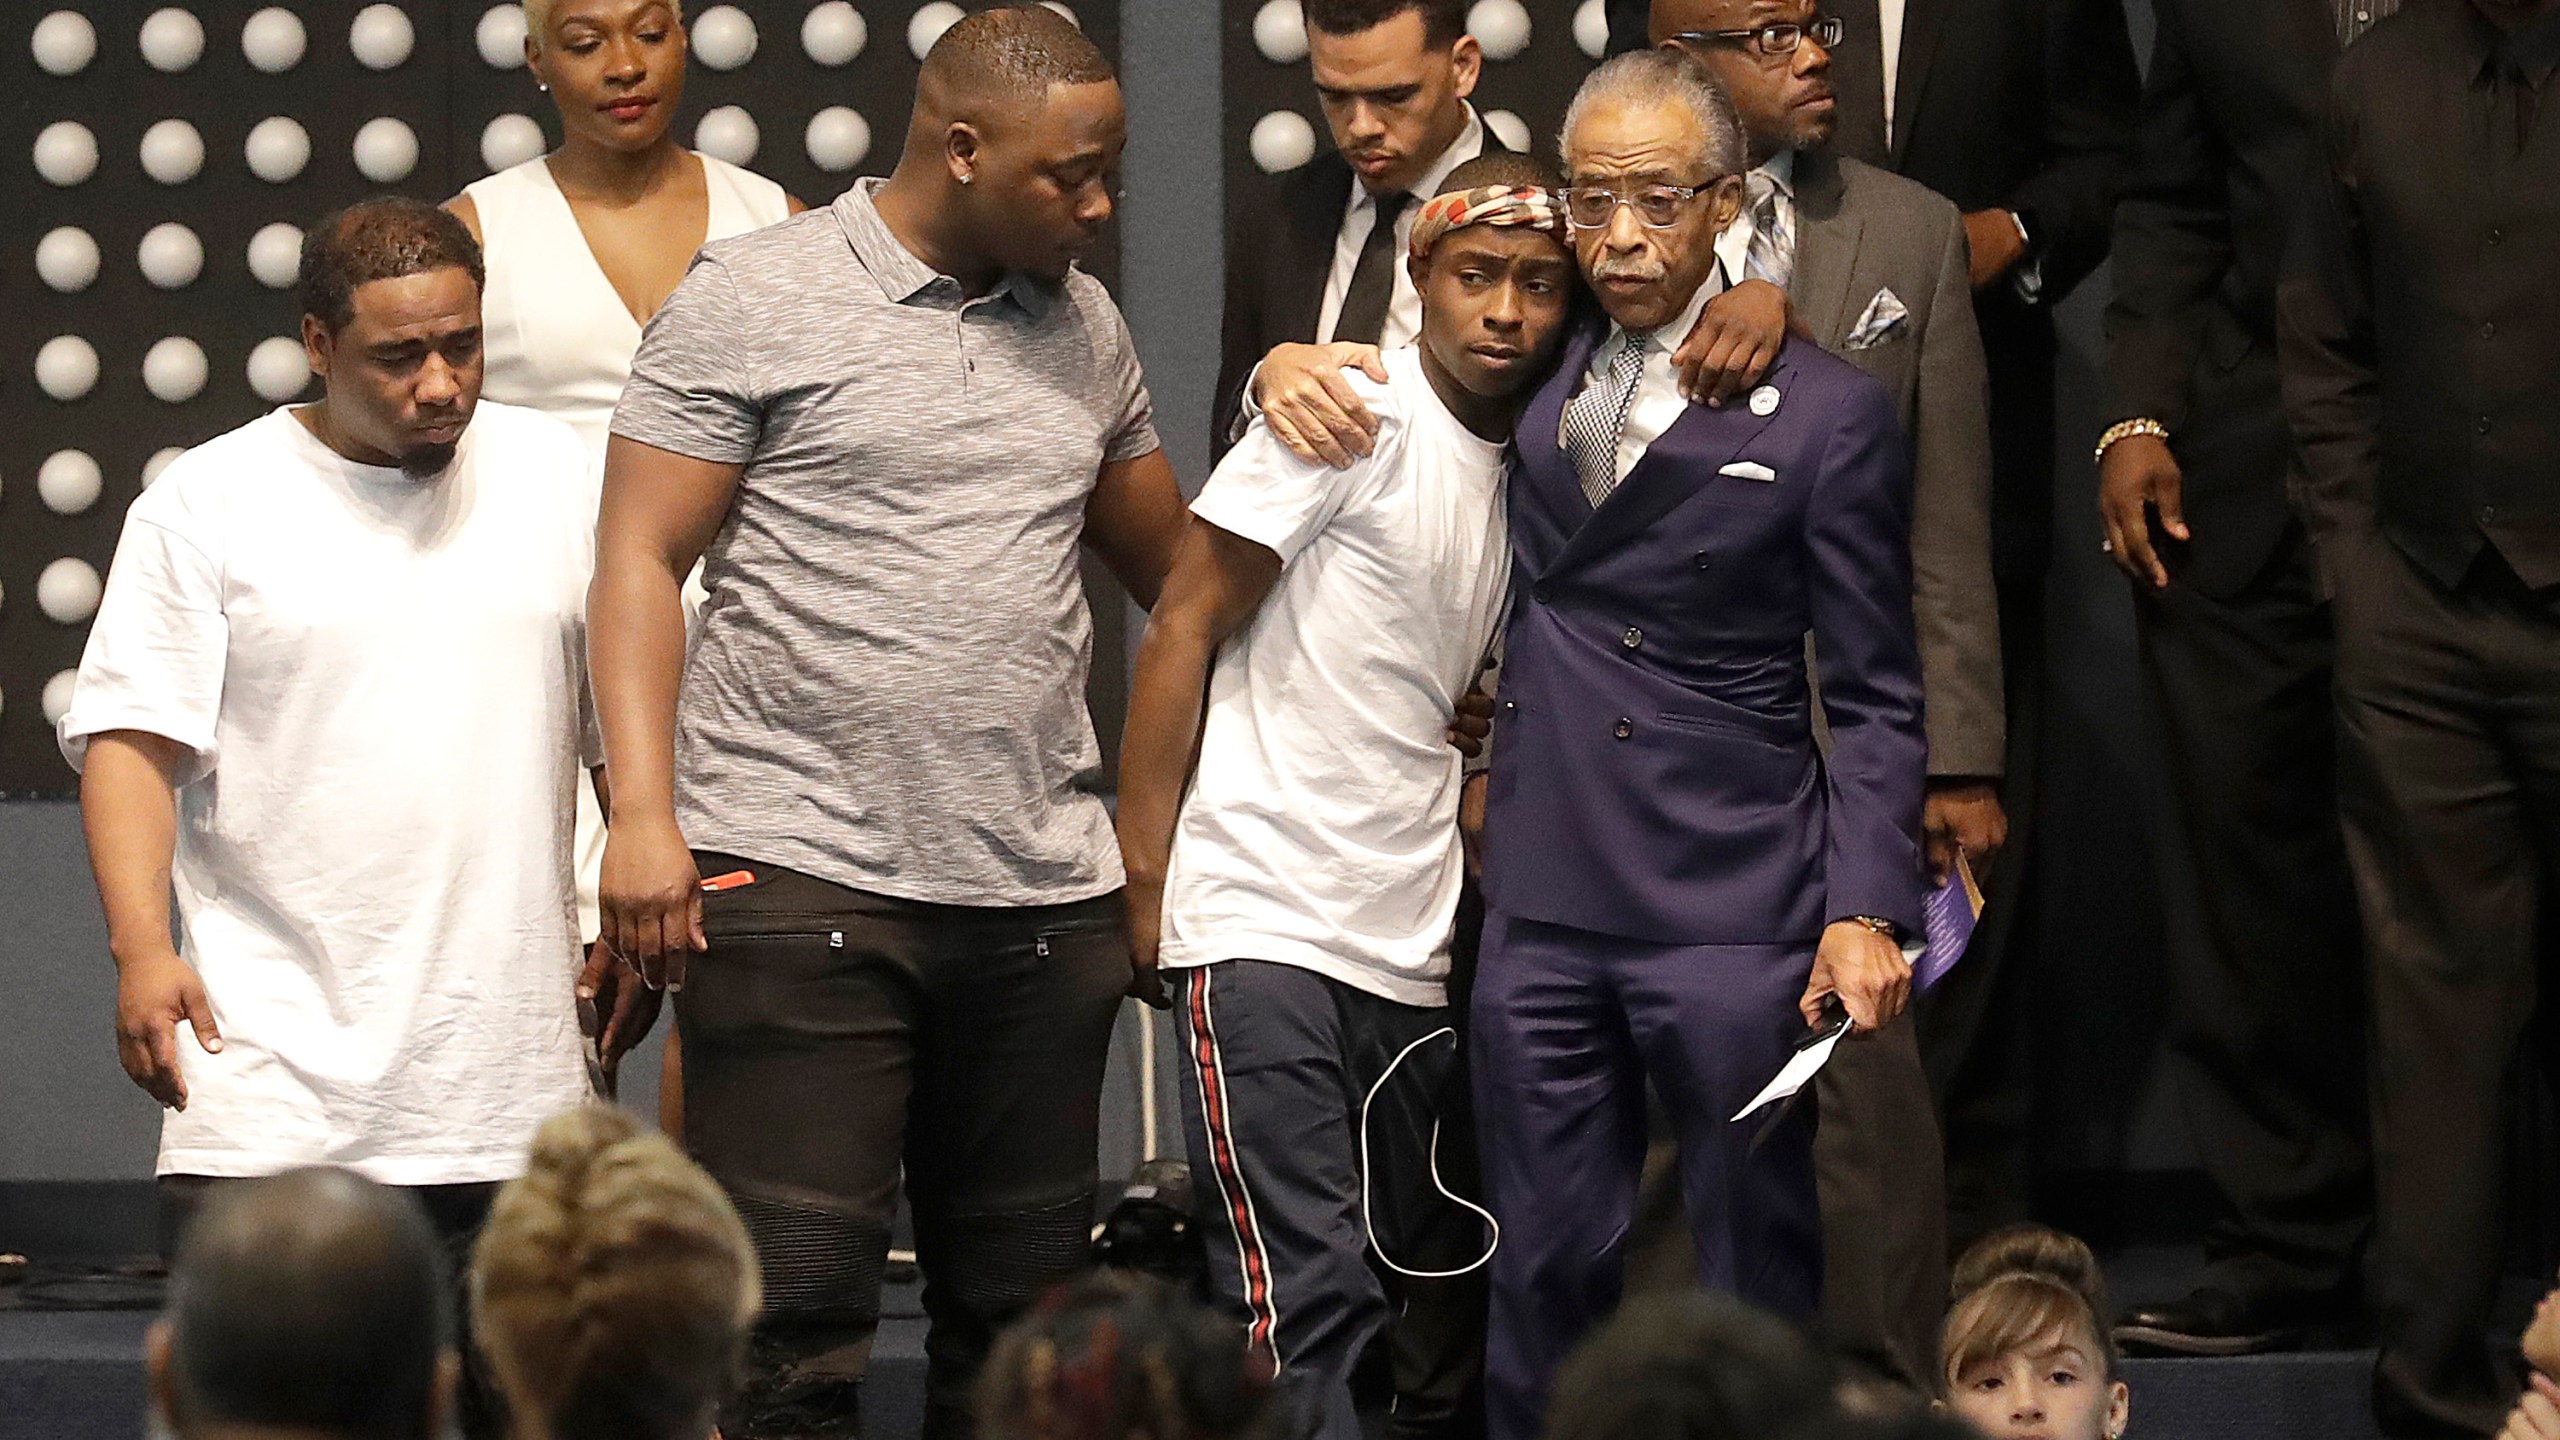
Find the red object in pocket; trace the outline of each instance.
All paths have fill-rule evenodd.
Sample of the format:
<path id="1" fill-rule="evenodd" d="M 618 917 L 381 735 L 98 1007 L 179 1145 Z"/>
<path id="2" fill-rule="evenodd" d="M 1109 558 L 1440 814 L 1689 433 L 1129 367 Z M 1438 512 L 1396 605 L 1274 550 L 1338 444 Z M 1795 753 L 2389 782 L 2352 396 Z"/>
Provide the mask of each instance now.
<path id="1" fill-rule="evenodd" d="M 700 882 L 700 889 L 707 893 L 716 893 L 751 886 L 757 882 L 757 878 L 751 871 L 739 870 L 712 877 L 703 878 Z"/>

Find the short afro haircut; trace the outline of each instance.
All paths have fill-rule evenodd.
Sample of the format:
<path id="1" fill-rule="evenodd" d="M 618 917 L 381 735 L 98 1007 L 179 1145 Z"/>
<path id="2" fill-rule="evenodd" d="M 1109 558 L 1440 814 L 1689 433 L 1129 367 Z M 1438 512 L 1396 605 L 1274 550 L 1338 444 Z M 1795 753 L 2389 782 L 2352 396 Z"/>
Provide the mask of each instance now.
<path id="1" fill-rule="evenodd" d="M 1409 11 L 1420 14 L 1427 42 L 1437 48 L 1452 45 L 1466 33 L 1467 0 L 1305 0 L 1304 13 L 1307 25 L 1327 35 L 1344 36 L 1362 33 Z"/>
<path id="2" fill-rule="evenodd" d="M 447 268 L 465 269 L 477 290 L 486 288 L 482 248 L 456 216 L 432 204 L 409 197 L 390 196 L 359 201 L 325 215 L 306 232 L 299 268 L 298 286 L 302 313 L 317 317 L 334 334 L 354 319 L 353 293 L 364 284 Z"/>
<path id="3" fill-rule="evenodd" d="M 1442 182 L 1436 194 L 1460 193 L 1484 187 L 1559 189 L 1563 183 L 1554 167 L 1530 154 L 1506 151 L 1488 151 L 1454 168 Z"/>
<path id="4" fill-rule="evenodd" d="M 1038 4 L 1004 5 L 970 15 L 953 24 L 928 51 L 918 82 L 950 93 L 1013 101 L 1040 101 L 1052 86 L 1113 82 L 1117 77 L 1109 61 L 1075 23 Z"/>

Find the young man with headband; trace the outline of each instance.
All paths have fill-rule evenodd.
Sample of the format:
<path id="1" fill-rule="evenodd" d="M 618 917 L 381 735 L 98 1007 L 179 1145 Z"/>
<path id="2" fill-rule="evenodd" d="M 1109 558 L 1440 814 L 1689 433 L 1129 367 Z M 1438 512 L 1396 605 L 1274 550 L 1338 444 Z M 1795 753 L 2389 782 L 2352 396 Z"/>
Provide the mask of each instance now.
<path id="1" fill-rule="evenodd" d="M 1407 263 L 1424 307 L 1418 343 L 1385 354 L 1386 381 L 1352 378 L 1384 425 L 1374 451 L 1344 471 L 1298 459 L 1258 422 L 1201 492 L 1137 660 L 1121 767 L 1120 835 L 1136 958 L 1176 970 L 1188 1149 L 1227 1219 L 1207 1225 L 1213 1290 L 1277 1364 L 1314 1435 L 1358 1440 L 1349 1374 L 1390 1311 L 1367 1251 L 1399 1276 L 1437 1276 L 1470 1269 L 1492 1241 L 1480 1214 L 1444 1198 L 1411 1207 L 1464 1232 L 1455 1245 L 1429 1246 L 1399 1214 L 1398 1195 L 1434 1195 L 1435 1095 L 1457 1052 L 1447 994 L 1450 936 L 1465 864 L 1458 828 L 1460 757 L 1443 742 L 1446 719 L 1478 673 L 1506 599 L 1509 565 L 1503 455 L 1518 413 L 1561 337 L 1576 282 L 1548 172 L 1522 155 L 1487 155 L 1458 168 L 1415 218 Z"/>

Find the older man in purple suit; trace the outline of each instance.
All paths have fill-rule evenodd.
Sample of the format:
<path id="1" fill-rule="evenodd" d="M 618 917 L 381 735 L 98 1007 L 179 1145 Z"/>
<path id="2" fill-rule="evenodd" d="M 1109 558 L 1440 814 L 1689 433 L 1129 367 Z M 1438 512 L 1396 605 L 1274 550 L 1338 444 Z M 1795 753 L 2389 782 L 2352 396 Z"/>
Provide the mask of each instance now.
<path id="1" fill-rule="evenodd" d="M 1519 426 L 1510 496 L 1516 573 L 1485 822 L 1488 917 L 1473 1008 L 1475 1081 L 1490 1203 L 1501 1221 L 1487 1362 L 1491 1440 L 1533 1440 L 1555 1365 L 1615 1303 L 1645 1133 L 1643 1091 L 1649 1078 L 1673 1116 L 1701 1280 L 1798 1317 L 1816 1312 L 1822 1264 L 1807 1113 L 1766 1126 L 1733 1118 L 1835 1006 L 1862 1030 L 1898 1014 L 1910 986 L 1899 938 L 1920 927 L 1919 826 L 1926 752 L 1911 604 L 1909 456 L 1891 396 L 1871 378 L 1809 344 L 1794 340 L 1747 399 L 1715 409 L 1681 400 L 1670 354 L 1723 282 L 1712 244 L 1740 205 L 1744 142 L 1729 103 L 1690 61 L 1670 52 L 1621 55 L 1593 73 L 1568 114 L 1562 137 L 1577 255 L 1605 314 L 1588 316 Z M 1818 754 L 1804 638 L 1813 635 L 1831 747 Z"/>

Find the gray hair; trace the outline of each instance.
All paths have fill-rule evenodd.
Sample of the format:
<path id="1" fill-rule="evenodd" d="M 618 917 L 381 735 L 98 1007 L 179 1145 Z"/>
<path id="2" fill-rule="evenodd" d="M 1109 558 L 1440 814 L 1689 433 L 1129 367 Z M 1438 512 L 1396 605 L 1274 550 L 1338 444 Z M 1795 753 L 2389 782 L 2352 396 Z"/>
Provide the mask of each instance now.
<path id="1" fill-rule="evenodd" d="M 1559 131 L 1558 149 L 1570 166 L 1571 138 L 1590 106 L 1609 102 L 1643 107 L 1682 106 L 1692 116 L 1705 139 L 1696 158 L 1711 179 L 1737 174 L 1745 168 L 1746 149 L 1740 118 L 1723 88 L 1696 61 L 1669 49 L 1649 49 L 1624 53 L 1609 60 L 1589 74 L 1571 101 Z"/>

